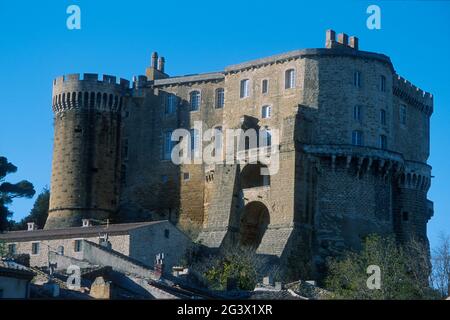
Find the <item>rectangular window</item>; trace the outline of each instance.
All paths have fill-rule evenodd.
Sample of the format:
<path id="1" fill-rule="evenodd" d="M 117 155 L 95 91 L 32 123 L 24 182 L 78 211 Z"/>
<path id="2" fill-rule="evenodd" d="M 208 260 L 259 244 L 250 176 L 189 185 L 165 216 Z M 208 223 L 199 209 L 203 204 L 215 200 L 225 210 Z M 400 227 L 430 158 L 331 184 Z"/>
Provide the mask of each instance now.
<path id="1" fill-rule="evenodd" d="M 265 80 L 262 80 L 262 94 L 264 94 L 268 93 L 268 87 L 269 83 L 267 79 L 263 79 Z"/>
<path id="2" fill-rule="evenodd" d="M 170 92 L 167 96 L 165 112 L 167 114 L 171 114 L 176 112 L 177 102 L 178 101 L 177 96 L 171 93 Z"/>
<path id="3" fill-rule="evenodd" d="M 387 149 L 387 136 L 385 135 L 380 135 L 380 141 L 379 139 L 380 148 L 383 149 Z"/>
<path id="4" fill-rule="evenodd" d="M 32 245 L 32 254 L 35 255 L 39 254 L 40 247 L 40 243 L 38 242 L 33 242 Z"/>
<path id="5" fill-rule="evenodd" d="M 164 160 L 168 160 L 171 159 L 171 154 L 174 143 L 171 139 L 172 135 L 172 131 L 166 131 L 168 132 L 164 132 L 164 138 L 163 136 L 164 141 L 163 146 L 163 158 Z"/>
<path id="6" fill-rule="evenodd" d="M 11 256 L 12 255 L 16 254 L 16 244 L 9 244 L 8 247 L 8 252 Z"/>
<path id="7" fill-rule="evenodd" d="M 222 88 L 220 88 L 216 90 L 216 103 L 215 107 L 218 108 L 223 108 L 224 106 L 224 89 Z"/>
<path id="8" fill-rule="evenodd" d="M 186 181 L 190 179 L 190 173 L 188 172 L 184 172 L 183 175 L 183 180 Z"/>
<path id="9" fill-rule="evenodd" d="M 361 72 L 359 71 L 355 71 L 354 73 L 354 77 L 353 82 L 355 87 L 360 88 L 361 86 Z"/>
<path id="10" fill-rule="evenodd" d="M 386 90 L 386 77 L 382 75 L 380 77 L 380 90 L 383 92 L 387 91 Z"/>
<path id="11" fill-rule="evenodd" d="M 82 248 L 82 240 L 75 240 L 74 243 L 74 252 L 81 252 Z"/>
<path id="12" fill-rule="evenodd" d="M 193 111 L 198 111 L 200 106 L 201 98 L 201 96 L 200 91 L 195 90 L 197 91 L 192 91 L 190 94 L 190 110 Z"/>
<path id="13" fill-rule="evenodd" d="M 294 69 L 290 69 L 285 72 L 285 89 L 295 88 L 295 82 L 296 81 L 295 76 L 295 71 Z"/>
<path id="14" fill-rule="evenodd" d="M 267 106 L 267 105 L 262 107 L 262 118 L 270 118 L 271 116 L 271 106 Z"/>
<path id="15" fill-rule="evenodd" d="M 358 106 L 354 106 L 353 113 L 353 119 L 360 122 L 361 120 L 362 122 L 362 106 L 356 105 Z"/>
<path id="16" fill-rule="evenodd" d="M 241 80 L 240 85 L 240 98 L 244 98 L 249 96 L 249 80 L 247 79 L 243 79 L 245 80 Z"/>
<path id="17" fill-rule="evenodd" d="M 356 130 L 352 132 L 352 144 L 358 146 L 363 146 L 363 132 L 358 130 Z"/>
<path id="18" fill-rule="evenodd" d="M 407 119 L 406 121 L 407 116 L 407 112 L 406 105 L 400 105 L 400 107 L 399 112 L 400 112 L 399 116 L 400 120 L 400 124 L 405 125 L 406 125 Z"/>
<path id="19" fill-rule="evenodd" d="M 382 125 L 386 125 L 386 111 L 383 109 L 381 109 L 380 112 L 380 122 Z"/>

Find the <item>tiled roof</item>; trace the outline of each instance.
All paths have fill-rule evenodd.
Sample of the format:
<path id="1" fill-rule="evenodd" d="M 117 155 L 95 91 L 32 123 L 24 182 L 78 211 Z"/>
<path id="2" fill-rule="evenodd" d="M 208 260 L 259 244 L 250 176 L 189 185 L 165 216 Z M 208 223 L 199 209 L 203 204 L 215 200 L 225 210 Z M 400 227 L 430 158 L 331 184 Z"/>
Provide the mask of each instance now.
<path id="1" fill-rule="evenodd" d="M 95 236 L 100 234 L 107 233 L 110 235 L 117 235 L 128 234 L 129 231 L 147 226 L 168 222 L 165 220 L 161 220 L 158 221 L 118 224 L 101 225 L 86 227 L 77 227 L 58 229 L 23 231 L 15 231 L 0 233 L 0 240 L 9 241 L 25 241 L 36 240 L 57 239 L 78 237 L 91 236 Z"/>

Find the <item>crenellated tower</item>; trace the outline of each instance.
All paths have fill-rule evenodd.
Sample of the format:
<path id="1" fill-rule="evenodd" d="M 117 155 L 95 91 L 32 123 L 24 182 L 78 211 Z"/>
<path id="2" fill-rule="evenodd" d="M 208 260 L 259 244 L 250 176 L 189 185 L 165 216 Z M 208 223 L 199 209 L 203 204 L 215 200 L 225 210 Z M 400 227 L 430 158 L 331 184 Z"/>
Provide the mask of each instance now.
<path id="1" fill-rule="evenodd" d="M 120 153 L 121 113 L 129 91 L 129 81 L 122 79 L 117 84 L 116 77 L 105 75 L 100 81 L 97 74 L 84 74 L 82 79 L 78 73 L 55 78 L 53 85 L 53 93 L 52 106 L 54 114 L 54 142 L 49 213 L 45 229 L 52 229 L 76 226 L 80 226 L 83 218 L 104 220 L 117 210 L 119 196 L 120 176 Z"/>

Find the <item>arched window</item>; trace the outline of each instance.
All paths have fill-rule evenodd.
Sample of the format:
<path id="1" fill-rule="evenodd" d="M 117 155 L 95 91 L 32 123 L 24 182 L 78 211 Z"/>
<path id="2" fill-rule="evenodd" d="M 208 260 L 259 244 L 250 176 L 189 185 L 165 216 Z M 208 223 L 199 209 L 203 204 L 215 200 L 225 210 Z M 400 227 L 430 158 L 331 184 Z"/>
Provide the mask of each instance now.
<path id="1" fill-rule="evenodd" d="M 285 89 L 287 89 L 294 88 L 295 86 L 296 79 L 295 78 L 295 70 L 293 69 L 287 69 L 285 73 Z"/>
<path id="2" fill-rule="evenodd" d="M 223 88 L 219 88 L 217 89 L 216 90 L 215 103 L 215 107 L 218 108 L 223 108 L 224 104 L 224 90 Z"/>
<path id="3" fill-rule="evenodd" d="M 192 91 L 190 94 L 190 109 L 191 111 L 195 111 L 199 110 L 200 104 L 200 92 L 196 90 L 197 91 Z"/>
<path id="4" fill-rule="evenodd" d="M 356 121 L 360 121 L 358 122 L 362 121 L 362 106 L 358 105 L 356 105 L 355 107 L 354 105 L 353 112 L 353 119 Z"/>
<path id="5" fill-rule="evenodd" d="M 352 132 L 352 144 L 358 146 L 363 146 L 364 143 L 363 138 L 363 132 L 359 130 L 356 130 Z"/>

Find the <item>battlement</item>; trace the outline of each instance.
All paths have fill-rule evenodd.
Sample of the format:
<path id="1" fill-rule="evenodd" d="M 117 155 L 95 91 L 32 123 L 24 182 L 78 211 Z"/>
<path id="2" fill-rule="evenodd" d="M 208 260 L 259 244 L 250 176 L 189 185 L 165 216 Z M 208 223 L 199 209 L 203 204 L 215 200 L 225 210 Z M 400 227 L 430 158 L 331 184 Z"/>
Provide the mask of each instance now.
<path id="1" fill-rule="evenodd" d="M 117 77 L 109 75 L 102 75 L 101 80 L 99 80 L 99 74 L 91 73 L 86 73 L 82 74 L 82 76 L 78 73 L 75 74 L 71 74 L 65 75 L 58 77 L 53 80 L 53 86 L 59 86 L 68 83 L 78 82 L 79 81 L 89 83 L 100 83 L 111 84 L 116 85 L 124 89 L 129 89 L 130 85 L 130 81 L 119 77 L 119 81 L 117 83 Z"/>
<path id="2" fill-rule="evenodd" d="M 429 115 L 431 115 L 433 111 L 433 96 L 432 94 L 421 89 L 412 84 L 411 82 L 402 77 L 397 74 L 395 74 L 393 78 L 393 87 L 394 95 L 398 96 L 404 100 L 408 103 L 418 108 L 422 111 Z"/>
<path id="3" fill-rule="evenodd" d="M 99 81 L 99 75 L 91 73 L 84 73 L 81 78 L 80 74 L 70 74 L 56 78 L 53 82 L 53 94 L 52 107 L 54 112 L 57 113 L 72 109 L 95 109 L 99 111 L 108 111 L 117 112 L 121 110 L 124 97 L 130 89 L 130 81 L 120 78 L 118 83 L 116 76 L 104 75 Z"/>

